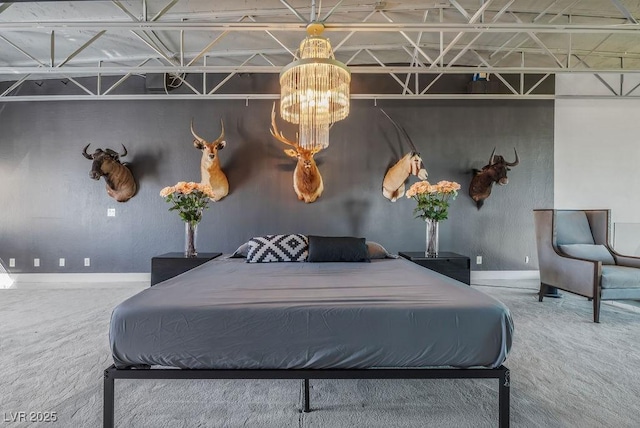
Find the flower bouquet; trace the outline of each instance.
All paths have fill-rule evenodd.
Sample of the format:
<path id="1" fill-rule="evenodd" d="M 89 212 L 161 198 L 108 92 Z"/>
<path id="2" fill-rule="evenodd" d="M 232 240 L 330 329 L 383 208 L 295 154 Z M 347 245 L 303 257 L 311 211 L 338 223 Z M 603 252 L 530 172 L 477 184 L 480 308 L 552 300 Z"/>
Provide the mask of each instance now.
<path id="1" fill-rule="evenodd" d="M 193 257 L 197 255 L 195 246 L 197 234 L 197 227 L 202 218 L 202 213 L 204 209 L 208 209 L 209 200 L 215 196 L 214 192 L 209 184 L 204 184 L 192 182 L 178 182 L 176 185 L 163 188 L 160 193 L 160 196 L 164 197 L 166 202 L 172 204 L 168 211 L 178 211 L 181 220 L 185 222 L 185 253 L 187 257 Z"/>
<path id="2" fill-rule="evenodd" d="M 438 228 L 439 222 L 448 218 L 448 211 L 450 200 L 454 200 L 458 193 L 460 186 L 458 183 L 449 181 L 441 181 L 436 184 L 431 184 L 427 181 L 422 181 L 413 184 L 406 193 L 406 197 L 416 199 L 417 205 L 413 212 L 416 218 L 421 218 L 425 220 L 426 224 L 426 256 L 437 256 L 439 247 L 438 236 Z"/>

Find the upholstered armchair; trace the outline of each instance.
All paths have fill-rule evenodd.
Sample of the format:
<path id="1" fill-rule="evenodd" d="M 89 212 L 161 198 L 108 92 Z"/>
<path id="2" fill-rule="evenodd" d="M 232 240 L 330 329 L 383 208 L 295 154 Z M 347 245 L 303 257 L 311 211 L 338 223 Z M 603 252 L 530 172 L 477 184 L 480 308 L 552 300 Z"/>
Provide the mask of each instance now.
<path id="1" fill-rule="evenodd" d="M 594 322 L 599 322 L 600 306 L 601 300 L 640 299 L 640 258 L 618 254 L 609 246 L 610 210 L 534 210 L 534 215 L 541 285 L 538 299 L 542 302 L 546 289 L 550 286 L 586 297 L 593 300 Z"/>

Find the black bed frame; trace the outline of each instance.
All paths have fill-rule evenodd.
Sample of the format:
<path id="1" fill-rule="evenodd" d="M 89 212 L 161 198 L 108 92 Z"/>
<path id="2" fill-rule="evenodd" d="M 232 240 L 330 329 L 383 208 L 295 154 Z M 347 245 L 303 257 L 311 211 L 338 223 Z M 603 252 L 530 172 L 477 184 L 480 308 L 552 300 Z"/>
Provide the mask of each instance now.
<path id="1" fill-rule="evenodd" d="M 481 368 L 459 369 L 455 368 L 395 369 L 219 369 L 119 369 L 112 365 L 104 371 L 104 385 L 103 428 L 114 428 L 114 415 L 115 379 L 299 379 L 304 380 L 304 391 L 303 412 L 310 412 L 309 387 L 309 379 L 466 379 L 493 378 L 499 380 L 499 428 L 509 428 L 510 396 L 510 370 L 503 365 L 493 369 Z"/>

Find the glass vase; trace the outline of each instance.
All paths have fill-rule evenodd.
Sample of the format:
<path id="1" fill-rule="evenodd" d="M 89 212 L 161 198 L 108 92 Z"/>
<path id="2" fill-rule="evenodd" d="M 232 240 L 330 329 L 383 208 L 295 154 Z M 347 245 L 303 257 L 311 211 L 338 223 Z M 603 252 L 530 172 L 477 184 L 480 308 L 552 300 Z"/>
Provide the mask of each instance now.
<path id="1" fill-rule="evenodd" d="M 185 222 L 185 257 L 196 257 L 197 255 L 196 246 L 198 226 L 198 223 Z"/>
<path id="2" fill-rule="evenodd" d="M 425 256 L 430 257 L 437 257 L 439 250 L 439 223 L 436 219 L 425 218 L 426 226 L 426 247 Z"/>

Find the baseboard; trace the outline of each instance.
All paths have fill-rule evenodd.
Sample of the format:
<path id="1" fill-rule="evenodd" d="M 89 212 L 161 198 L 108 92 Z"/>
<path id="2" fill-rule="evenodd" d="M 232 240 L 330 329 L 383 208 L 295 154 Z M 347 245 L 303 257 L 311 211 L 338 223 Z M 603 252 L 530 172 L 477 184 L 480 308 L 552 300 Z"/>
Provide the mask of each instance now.
<path id="1" fill-rule="evenodd" d="M 521 271 L 471 271 L 471 281 L 477 280 L 498 279 L 539 279 L 539 270 L 523 270 Z"/>
<path id="2" fill-rule="evenodd" d="M 35 274 L 31 273 L 13 274 L 11 276 L 16 283 L 24 282 L 37 283 L 50 283 L 65 282 L 69 283 L 88 282 L 94 283 L 103 282 L 150 282 L 151 273 L 39 273 Z"/>

